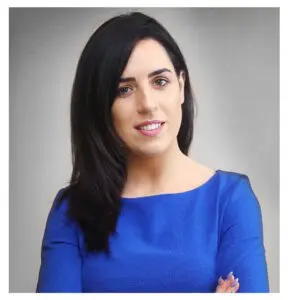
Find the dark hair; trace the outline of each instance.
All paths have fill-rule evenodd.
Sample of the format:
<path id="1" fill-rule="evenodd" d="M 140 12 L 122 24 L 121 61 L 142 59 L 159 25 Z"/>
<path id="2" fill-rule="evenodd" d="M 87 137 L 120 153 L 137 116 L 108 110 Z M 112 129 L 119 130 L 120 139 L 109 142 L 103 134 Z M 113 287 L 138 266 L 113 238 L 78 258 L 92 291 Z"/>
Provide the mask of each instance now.
<path id="1" fill-rule="evenodd" d="M 126 170 L 125 146 L 113 127 L 111 112 L 111 107 L 115 98 L 119 80 L 131 53 L 137 42 L 143 39 L 151 38 L 159 42 L 166 50 L 173 64 L 177 75 L 184 70 L 185 78 L 185 85 L 184 89 L 185 99 L 182 105 L 182 121 L 177 138 L 180 150 L 187 155 L 193 137 L 194 99 L 190 85 L 189 76 L 185 61 L 177 44 L 165 28 L 154 19 L 139 12 L 135 12 L 114 17 L 103 24 L 93 33 L 80 56 L 73 85 L 71 100 L 71 138 L 73 170 L 70 181 L 69 186 L 64 189 L 59 199 L 59 204 L 68 195 L 68 217 L 76 221 L 83 232 L 87 252 L 104 252 L 110 255 L 109 240 L 110 235 L 116 233 L 116 227 L 121 207 L 120 197 L 127 177 Z"/>

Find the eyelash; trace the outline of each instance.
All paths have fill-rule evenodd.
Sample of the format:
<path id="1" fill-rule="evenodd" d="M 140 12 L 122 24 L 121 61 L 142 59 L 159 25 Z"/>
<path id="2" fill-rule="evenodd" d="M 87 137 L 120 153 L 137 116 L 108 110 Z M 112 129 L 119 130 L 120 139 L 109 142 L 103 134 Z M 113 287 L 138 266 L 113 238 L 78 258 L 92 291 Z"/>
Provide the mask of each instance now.
<path id="1" fill-rule="evenodd" d="M 159 87 L 165 87 L 169 82 L 167 79 L 163 78 L 158 78 L 154 81 L 156 82 L 159 81 L 163 81 L 166 83 L 163 85 L 159 85 Z"/>
<path id="2" fill-rule="evenodd" d="M 121 90 L 125 89 L 129 89 L 129 88 L 133 90 L 133 87 L 127 86 L 122 86 L 124 87 L 119 87 L 117 90 L 117 96 L 124 97 L 128 95 L 127 93 L 122 94 L 121 91 Z M 169 80 L 165 78 L 158 78 L 154 80 L 154 84 L 156 82 L 163 81 L 166 83 L 163 85 L 157 85 L 159 89 L 163 89 L 169 82 Z"/>

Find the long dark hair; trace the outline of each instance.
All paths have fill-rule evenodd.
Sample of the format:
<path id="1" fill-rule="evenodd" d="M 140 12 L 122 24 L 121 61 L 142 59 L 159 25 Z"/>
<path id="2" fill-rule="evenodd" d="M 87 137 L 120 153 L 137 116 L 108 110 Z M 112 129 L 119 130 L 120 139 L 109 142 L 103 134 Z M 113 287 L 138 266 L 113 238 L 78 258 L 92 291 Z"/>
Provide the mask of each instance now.
<path id="1" fill-rule="evenodd" d="M 185 99 L 182 105 L 182 121 L 177 138 L 180 150 L 187 155 L 193 137 L 194 99 L 190 85 L 189 76 L 185 61 L 177 44 L 165 28 L 154 19 L 139 12 L 135 12 L 114 17 L 103 24 L 93 33 L 86 45 L 80 57 L 77 68 L 72 90 L 71 103 L 71 138 L 73 170 L 69 185 L 64 190 L 59 199 L 59 204 L 68 195 L 68 216 L 77 222 L 84 234 L 85 245 L 88 252 L 103 252 L 110 255 L 109 240 L 110 235 L 116 233 L 117 222 L 121 207 L 121 194 L 127 177 L 126 168 L 125 148 L 122 141 L 117 135 L 112 123 L 111 107 L 115 98 L 119 80 L 131 53 L 137 42 L 142 39 L 151 38 L 159 42 L 166 50 L 173 64 L 177 75 L 184 70 L 185 78 L 185 85 L 184 89 Z"/>

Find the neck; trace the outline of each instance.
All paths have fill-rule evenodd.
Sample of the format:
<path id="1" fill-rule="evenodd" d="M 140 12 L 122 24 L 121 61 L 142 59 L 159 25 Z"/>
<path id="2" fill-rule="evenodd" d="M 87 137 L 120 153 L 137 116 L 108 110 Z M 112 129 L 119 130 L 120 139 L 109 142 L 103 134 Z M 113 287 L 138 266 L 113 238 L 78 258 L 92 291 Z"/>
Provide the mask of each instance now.
<path id="1" fill-rule="evenodd" d="M 127 179 L 125 188 L 124 193 L 132 194 L 137 193 L 141 194 L 147 192 L 149 193 L 156 192 L 166 186 L 174 180 L 172 179 L 179 174 L 179 169 L 181 172 L 182 166 L 184 167 L 187 162 L 188 157 L 182 153 L 178 146 L 178 142 L 173 148 L 168 150 L 164 153 L 150 157 L 144 156 L 130 155 L 127 161 Z"/>

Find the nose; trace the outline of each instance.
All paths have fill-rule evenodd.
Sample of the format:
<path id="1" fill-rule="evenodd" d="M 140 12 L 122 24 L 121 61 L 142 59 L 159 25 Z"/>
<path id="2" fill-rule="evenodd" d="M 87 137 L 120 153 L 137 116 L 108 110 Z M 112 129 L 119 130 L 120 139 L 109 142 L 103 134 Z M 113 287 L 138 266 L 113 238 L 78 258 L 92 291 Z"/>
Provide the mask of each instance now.
<path id="1" fill-rule="evenodd" d="M 144 90 L 145 89 L 140 89 L 138 90 L 137 101 L 137 112 L 140 114 L 149 114 L 154 113 L 155 110 L 157 110 L 158 106 L 157 100 L 148 89 Z"/>

